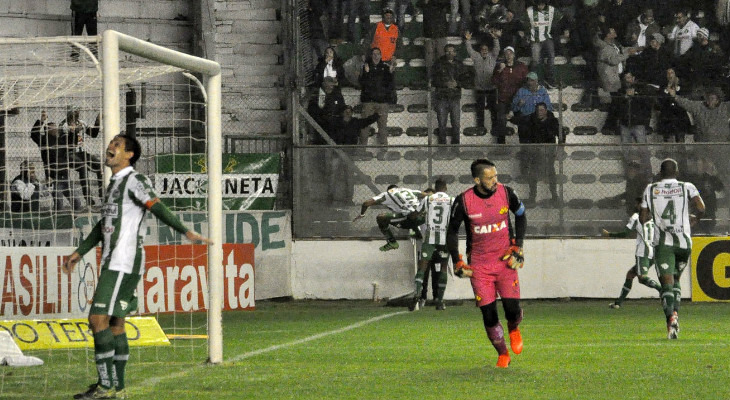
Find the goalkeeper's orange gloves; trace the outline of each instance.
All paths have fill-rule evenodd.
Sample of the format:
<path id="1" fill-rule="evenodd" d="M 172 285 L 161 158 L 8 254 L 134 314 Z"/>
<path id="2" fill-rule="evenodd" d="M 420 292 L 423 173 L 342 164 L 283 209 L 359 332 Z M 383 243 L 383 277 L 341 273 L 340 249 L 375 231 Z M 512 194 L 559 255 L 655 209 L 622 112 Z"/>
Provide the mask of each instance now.
<path id="1" fill-rule="evenodd" d="M 463 260 L 462 254 L 459 254 L 459 260 L 454 266 L 454 273 L 456 276 L 461 278 L 466 277 L 471 277 L 473 274 L 471 267 Z"/>
<path id="2" fill-rule="evenodd" d="M 524 258 L 523 251 L 521 247 L 517 245 L 515 239 L 512 239 L 510 246 L 500 259 L 506 260 L 508 268 L 515 269 L 522 268 L 524 264 Z"/>

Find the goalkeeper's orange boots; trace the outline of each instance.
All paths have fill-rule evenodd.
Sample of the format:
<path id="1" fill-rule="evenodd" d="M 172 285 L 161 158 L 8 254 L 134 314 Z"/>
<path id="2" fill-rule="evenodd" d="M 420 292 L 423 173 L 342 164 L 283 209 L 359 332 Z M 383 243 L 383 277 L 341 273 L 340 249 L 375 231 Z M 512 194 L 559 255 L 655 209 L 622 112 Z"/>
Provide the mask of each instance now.
<path id="1" fill-rule="evenodd" d="M 507 353 L 505 354 L 500 354 L 496 365 L 497 368 L 508 368 L 509 365 L 511 360 L 509 354 Z"/>
<path id="2" fill-rule="evenodd" d="M 523 342 L 520 330 L 517 328 L 509 332 L 510 344 L 512 351 L 516 354 L 521 354 L 523 347 Z"/>

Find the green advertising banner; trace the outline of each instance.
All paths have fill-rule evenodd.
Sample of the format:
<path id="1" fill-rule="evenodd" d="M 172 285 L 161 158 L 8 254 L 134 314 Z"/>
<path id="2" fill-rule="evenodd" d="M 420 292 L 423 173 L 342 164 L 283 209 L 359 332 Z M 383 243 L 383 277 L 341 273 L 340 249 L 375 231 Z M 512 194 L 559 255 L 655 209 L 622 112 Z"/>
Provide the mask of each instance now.
<path id="1" fill-rule="evenodd" d="M 263 154 L 223 154 L 223 210 L 272 210 L 274 206 L 280 168 L 280 155 L 267 153 Z M 165 204 L 174 209 L 206 210 L 207 206 L 207 194 L 208 184 L 207 180 L 206 159 L 204 154 L 182 155 L 156 155 L 156 174 L 154 178 L 155 191 Z"/>

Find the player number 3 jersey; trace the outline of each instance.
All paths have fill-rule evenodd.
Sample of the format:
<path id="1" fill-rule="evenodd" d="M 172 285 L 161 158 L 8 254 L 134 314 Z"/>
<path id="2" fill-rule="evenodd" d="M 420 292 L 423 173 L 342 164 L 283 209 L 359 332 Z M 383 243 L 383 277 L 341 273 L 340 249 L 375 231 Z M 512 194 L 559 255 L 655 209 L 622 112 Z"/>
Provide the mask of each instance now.
<path id="1" fill-rule="evenodd" d="M 151 186 L 147 177 L 137 172 L 130 166 L 120 171 L 112 177 L 107 192 L 106 201 L 102 210 L 102 228 L 103 238 L 102 269 L 108 269 L 121 272 L 142 274 L 144 270 L 144 253 L 142 245 L 146 229 L 144 222 L 146 211 L 146 204 L 157 198 Z"/>
<path id="2" fill-rule="evenodd" d="M 450 217 L 451 209 L 454 199 L 446 193 L 442 192 L 437 192 L 423 199 L 422 205 L 422 209 L 426 214 L 426 228 L 424 234 L 424 243 L 439 245 L 446 245 L 446 235 Z"/>
<path id="3" fill-rule="evenodd" d="M 691 247 L 691 238 L 689 213 L 690 199 L 699 195 L 697 188 L 691 182 L 682 182 L 675 179 L 664 179 L 659 182 L 648 185 L 643 195 L 641 207 L 648 209 L 656 227 L 657 231 L 654 244 L 659 244 L 687 249 Z"/>

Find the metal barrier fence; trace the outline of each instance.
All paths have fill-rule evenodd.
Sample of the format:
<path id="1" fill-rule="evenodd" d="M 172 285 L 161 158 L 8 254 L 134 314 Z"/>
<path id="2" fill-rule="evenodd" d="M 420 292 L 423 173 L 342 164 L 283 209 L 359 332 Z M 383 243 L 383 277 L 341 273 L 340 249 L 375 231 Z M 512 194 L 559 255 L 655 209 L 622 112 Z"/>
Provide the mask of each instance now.
<path id="1" fill-rule="evenodd" d="M 437 178 L 447 181 L 449 194 L 456 195 L 474 184 L 468 167 L 475 158 L 488 158 L 497 164 L 499 181 L 515 189 L 528 208 L 528 237 L 576 236 L 581 237 L 599 236 L 602 228 L 611 231 L 621 230 L 634 210 L 635 200 L 654 177 L 662 160 L 668 157 L 676 158 L 680 165 L 681 179 L 696 183 L 709 211 L 694 233 L 720 235 L 728 231 L 728 202 L 722 187 L 728 187 L 728 176 L 717 172 L 727 170 L 726 156 L 730 144 L 713 144 L 593 145 L 570 145 L 408 146 L 304 146 L 295 148 L 294 236 L 298 238 L 382 238 L 373 218 L 384 209 L 375 206 L 364 219 L 352 224 L 352 219 L 359 214 L 361 203 L 383 191 L 391 184 L 421 190 L 433 185 Z M 648 165 L 636 160 L 635 155 L 648 156 Z M 406 237 L 407 232 L 399 231 L 401 237 Z"/>

